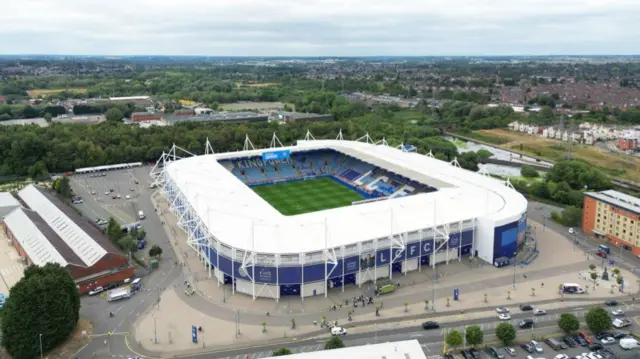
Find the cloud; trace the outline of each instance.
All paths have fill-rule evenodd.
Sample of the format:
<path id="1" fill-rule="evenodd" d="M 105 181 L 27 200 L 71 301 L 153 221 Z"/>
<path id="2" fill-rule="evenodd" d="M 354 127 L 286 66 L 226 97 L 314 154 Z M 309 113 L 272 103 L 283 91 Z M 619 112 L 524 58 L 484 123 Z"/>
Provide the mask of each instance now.
<path id="1" fill-rule="evenodd" d="M 291 0 L 110 0 L 21 0 L 6 2 L 0 15 L 0 53 L 89 54 L 128 55 L 144 54 L 238 56 L 293 56 L 448 55 L 537 54 L 640 54 L 640 27 L 636 18 L 640 11 L 640 1 L 634 0 L 316 0 L 309 1 Z"/>

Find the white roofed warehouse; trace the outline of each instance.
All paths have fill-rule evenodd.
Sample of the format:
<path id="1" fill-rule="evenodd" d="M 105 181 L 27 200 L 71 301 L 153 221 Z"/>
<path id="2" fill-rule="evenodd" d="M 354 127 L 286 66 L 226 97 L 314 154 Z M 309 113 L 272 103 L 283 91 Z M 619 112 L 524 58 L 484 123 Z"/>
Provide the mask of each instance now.
<path id="1" fill-rule="evenodd" d="M 81 294 L 87 293 L 91 289 L 111 283 L 120 282 L 127 278 L 133 276 L 134 268 L 129 262 L 128 256 L 123 253 L 100 231 L 55 197 L 33 185 L 28 185 L 17 193 L 17 198 L 25 205 L 11 212 L 3 220 L 5 233 L 27 265 L 44 265 L 48 263 L 57 263 L 67 268 L 75 281 Z"/>
<path id="2" fill-rule="evenodd" d="M 416 152 L 413 146 L 390 147 L 386 143 L 374 144 L 367 135 L 363 141 L 329 140 L 315 140 L 310 136 L 291 147 L 278 147 L 279 141 L 275 136 L 270 149 L 255 150 L 248 138 L 241 152 L 213 154 L 208 143 L 206 155 L 182 158 L 176 155 L 176 146 L 161 158 L 151 175 L 162 190 L 178 220 L 179 225 L 188 234 L 188 244 L 204 259 L 215 281 L 232 285 L 232 290 L 254 296 L 278 298 L 283 295 L 309 296 L 326 294 L 329 288 L 342 288 L 346 285 L 357 285 L 459 259 L 464 256 L 474 256 L 492 264 L 512 260 L 525 237 L 527 200 L 506 182 L 460 168 L 456 161 L 449 163 Z"/>

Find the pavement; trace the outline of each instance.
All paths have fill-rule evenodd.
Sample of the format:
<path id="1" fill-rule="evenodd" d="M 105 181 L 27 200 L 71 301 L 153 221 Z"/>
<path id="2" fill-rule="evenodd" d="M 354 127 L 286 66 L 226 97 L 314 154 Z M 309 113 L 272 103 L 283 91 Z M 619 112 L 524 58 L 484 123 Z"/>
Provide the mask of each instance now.
<path id="1" fill-rule="evenodd" d="M 283 298 L 278 302 L 267 299 L 254 300 L 242 294 L 232 295 L 228 286 L 217 286 L 193 251 L 186 246 L 183 232 L 175 226 L 176 217 L 166 211 L 166 204 L 159 195 L 153 203 L 148 188 L 148 167 L 120 173 L 112 172 L 101 179 L 112 181 L 105 183 L 72 177 L 72 185 L 85 190 L 84 203 L 78 207 L 90 218 L 112 216 L 126 220 L 133 219 L 140 208 L 148 215 L 143 222 L 150 244 L 161 244 L 164 252 L 160 270 L 142 279 L 147 290 L 126 301 L 109 303 L 99 298 L 84 298 L 80 315 L 93 322 L 96 338 L 80 353 L 97 357 L 124 357 L 136 352 L 148 357 L 177 356 L 179 352 L 193 354 L 214 349 L 226 350 L 251 343 L 255 345 L 305 335 L 318 335 L 312 323 L 324 317 L 346 323 L 348 307 L 329 312 L 329 307 L 369 291 L 365 288 L 331 289 L 328 298 Z M 376 299 L 383 307 L 380 317 L 376 318 L 373 307 L 357 308 L 353 316 L 353 324 L 397 322 L 401 320 L 417 320 L 428 315 L 423 302 L 435 298 L 435 315 L 459 312 L 481 312 L 505 302 L 508 295 L 512 297 L 509 303 L 549 303 L 558 301 L 557 284 L 568 281 L 582 283 L 579 279 L 590 263 L 598 264 L 600 258 L 587 254 L 595 251 L 599 243 L 577 231 L 576 238 L 578 242 L 574 249 L 574 237 L 569 235 L 566 228 L 548 220 L 553 207 L 530 202 L 529 215 L 541 254 L 530 266 L 496 270 L 493 266 L 465 259 L 436 267 L 441 277 L 436 281 L 433 268 L 393 278 L 402 285 L 395 293 Z M 139 195 L 128 204 L 122 204 L 117 200 L 93 198 L 90 194 L 91 188 L 107 187 L 128 188 L 133 178 L 139 178 Z M 616 262 L 628 280 L 634 277 L 635 263 L 638 259 L 625 251 Z M 599 287 L 588 296 L 592 301 L 612 297 L 606 288 Z M 191 343 L 191 324 L 204 327 L 197 346 Z M 446 306 L 446 298 L 451 296 L 454 287 L 460 289 L 461 301 Z M 184 293 L 184 279 L 192 282 L 198 294 L 187 297 Z M 626 291 L 637 291 L 637 284 L 633 279 Z M 298 325 L 295 334 L 290 330 L 292 317 Z M 108 318 L 108 311 L 117 311 L 115 318 Z M 267 322 L 267 333 L 262 333 L 262 322 Z M 578 298 L 566 298 L 566 303 L 572 303 Z M 485 292 L 489 303 L 483 303 Z M 175 312 L 175 308 L 181 308 L 179 316 Z M 530 290 L 535 287 L 535 298 Z M 159 216 L 153 215 L 157 207 Z M 242 333 L 236 338 L 237 329 Z M 111 336 L 100 336 L 110 332 Z"/>

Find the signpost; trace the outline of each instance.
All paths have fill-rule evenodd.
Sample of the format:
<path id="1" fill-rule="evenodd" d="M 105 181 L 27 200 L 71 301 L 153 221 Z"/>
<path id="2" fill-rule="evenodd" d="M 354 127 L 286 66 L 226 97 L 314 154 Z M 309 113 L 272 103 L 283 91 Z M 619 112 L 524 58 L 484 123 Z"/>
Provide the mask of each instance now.
<path id="1" fill-rule="evenodd" d="M 192 325 L 192 342 L 195 344 L 199 343 L 198 342 L 198 336 L 197 338 L 198 328 L 194 325 Z"/>
<path id="2" fill-rule="evenodd" d="M 459 299 L 459 290 L 458 288 L 454 288 L 453 291 L 453 297 L 454 301 L 458 301 Z"/>

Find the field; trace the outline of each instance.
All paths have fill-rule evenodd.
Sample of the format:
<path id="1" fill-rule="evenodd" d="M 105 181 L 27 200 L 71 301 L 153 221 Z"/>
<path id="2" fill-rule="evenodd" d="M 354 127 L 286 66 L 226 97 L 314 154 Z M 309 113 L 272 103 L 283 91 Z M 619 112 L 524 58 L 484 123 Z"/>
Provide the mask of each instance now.
<path id="1" fill-rule="evenodd" d="M 29 96 L 33 97 L 37 97 L 43 95 L 49 95 L 65 91 L 80 93 L 86 93 L 88 89 L 84 88 L 68 88 L 64 89 L 38 89 L 28 90 L 27 92 Z"/>
<path id="2" fill-rule="evenodd" d="M 277 210 L 284 215 L 290 216 L 351 205 L 352 202 L 365 199 L 360 194 L 329 178 L 315 178 L 315 179 L 284 182 L 275 184 L 252 187 L 255 192 Z"/>
<path id="3" fill-rule="evenodd" d="M 228 111 L 253 110 L 283 109 L 285 104 L 281 102 L 243 102 L 239 103 L 222 104 L 221 106 L 223 110 Z M 293 104 L 288 104 L 290 108 L 294 108 Z"/>
<path id="4" fill-rule="evenodd" d="M 555 161 L 559 161 L 564 159 L 567 153 L 567 143 L 563 141 L 552 140 L 507 130 L 499 129 L 491 130 L 480 130 L 464 136 L 498 146 L 499 147 L 528 154 L 545 159 Z M 640 183 L 640 158 L 618 153 L 610 152 L 599 148 L 595 146 L 579 145 L 574 143 L 572 146 L 572 157 L 583 160 L 612 176 L 629 180 Z"/>

